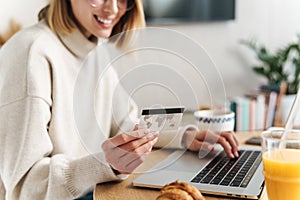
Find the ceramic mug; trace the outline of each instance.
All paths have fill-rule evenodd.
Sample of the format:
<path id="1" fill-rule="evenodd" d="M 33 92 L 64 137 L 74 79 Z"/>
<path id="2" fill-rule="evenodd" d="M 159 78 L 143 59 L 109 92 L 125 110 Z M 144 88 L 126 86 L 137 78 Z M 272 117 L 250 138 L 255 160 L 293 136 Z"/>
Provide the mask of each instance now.
<path id="1" fill-rule="evenodd" d="M 210 130 L 220 132 L 230 131 L 234 131 L 235 117 L 235 113 L 229 110 L 225 109 L 222 109 L 218 110 L 203 110 L 195 111 L 194 114 L 194 118 L 197 125 L 200 131 L 205 130 Z"/>

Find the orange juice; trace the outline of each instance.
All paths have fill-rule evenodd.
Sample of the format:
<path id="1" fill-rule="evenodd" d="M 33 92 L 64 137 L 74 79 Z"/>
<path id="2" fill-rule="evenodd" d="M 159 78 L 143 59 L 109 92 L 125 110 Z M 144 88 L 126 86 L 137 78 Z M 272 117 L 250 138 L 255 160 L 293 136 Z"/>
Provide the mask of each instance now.
<path id="1" fill-rule="evenodd" d="M 284 149 L 280 150 L 276 150 L 263 153 L 264 174 L 267 191 L 268 197 L 269 200 L 300 200 L 300 150 L 296 149 Z"/>

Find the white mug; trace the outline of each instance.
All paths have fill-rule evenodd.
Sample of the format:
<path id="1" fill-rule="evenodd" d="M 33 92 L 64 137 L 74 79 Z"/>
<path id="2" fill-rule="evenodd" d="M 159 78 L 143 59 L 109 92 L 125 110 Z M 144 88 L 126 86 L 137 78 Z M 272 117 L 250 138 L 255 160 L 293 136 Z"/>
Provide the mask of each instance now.
<path id="1" fill-rule="evenodd" d="M 235 117 L 235 113 L 229 110 L 225 109 L 222 109 L 218 110 L 203 110 L 195 111 L 194 114 L 194 118 L 197 125 L 200 131 L 206 130 L 210 130 L 220 132 L 230 131 L 234 131 Z"/>

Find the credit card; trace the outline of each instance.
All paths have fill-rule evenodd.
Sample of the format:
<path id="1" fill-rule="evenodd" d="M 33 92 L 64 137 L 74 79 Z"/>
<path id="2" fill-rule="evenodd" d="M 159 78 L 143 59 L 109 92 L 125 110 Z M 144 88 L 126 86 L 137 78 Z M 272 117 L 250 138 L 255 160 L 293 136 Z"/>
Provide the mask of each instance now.
<path id="1" fill-rule="evenodd" d="M 184 107 L 168 107 L 166 108 L 143 108 L 141 114 L 141 116 L 139 124 L 139 129 L 141 129 L 145 128 L 150 130 L 150 132 L 157 132 L 166 131 L 177 130 L 181 123 L 182 117 L 184 111 Z"/>

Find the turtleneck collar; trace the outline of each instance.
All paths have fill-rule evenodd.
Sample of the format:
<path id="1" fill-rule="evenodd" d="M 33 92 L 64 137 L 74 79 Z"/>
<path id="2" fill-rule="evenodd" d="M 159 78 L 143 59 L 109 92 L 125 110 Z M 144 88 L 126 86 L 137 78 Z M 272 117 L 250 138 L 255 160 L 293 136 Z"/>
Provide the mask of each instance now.
<path id="1" fill-rule="evenodd" d="M 71 52 L 77 57 L 81 59 L 84 59 L 91 50 L 94 49 L 97 45 L 98 40 L 97 38 L 93 36 L 89 39 L 88 39 L 78 30 L 77 30 L 70 34 L 58 34 L 58 36 L 62 42 L 69 50 Z"/>

